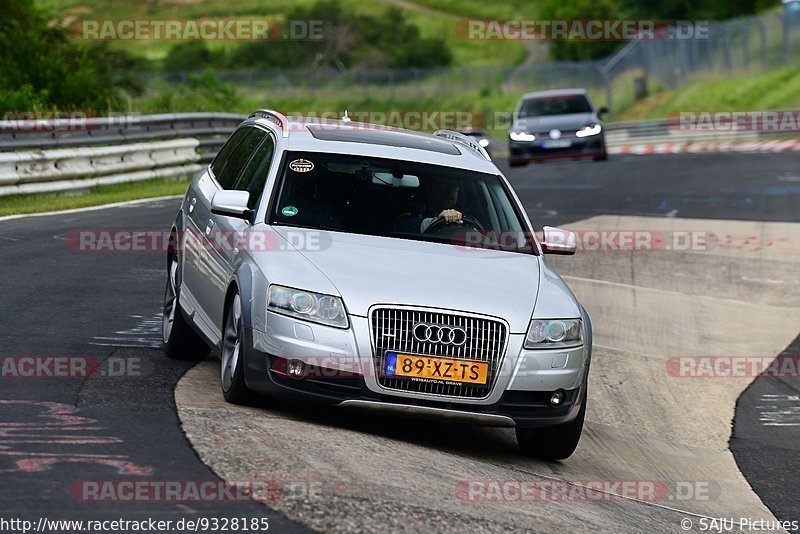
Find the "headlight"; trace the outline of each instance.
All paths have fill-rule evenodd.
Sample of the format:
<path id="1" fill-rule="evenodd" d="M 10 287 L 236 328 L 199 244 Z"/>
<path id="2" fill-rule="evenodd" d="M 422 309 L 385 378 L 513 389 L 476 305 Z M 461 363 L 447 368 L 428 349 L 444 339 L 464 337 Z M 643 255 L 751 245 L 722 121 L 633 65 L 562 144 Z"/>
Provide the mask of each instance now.
<path id="1" fill-rule="evenodd" d="M 533 141 L 537 138 L 534 136 L 536 135 L 521 131 L 511 131 L 509 134 L 511 140 L 518 141 Z"/>
<path id="2" fill-rule="evenodd" d="M 484 148 L 488 146 L 489 144 L 489 140 L 485 138 L 481 138 L 479 141 L 479 145 Z"/>
<path id="3" fill-rule="evenodd" d="M 576 132 L 576 137 L 584 137 L 591 136 L 599 134 L 602 130 L 601 124 L 593 124 L 584 127 Z"/>
<path id="4" fill-rule="evenodd" d="M 562 348 L 579 346 L 583 344 L 582 336 L 583 332 L 581 319 L 555 319 L 549 320 L 537 319 L 533 319 L 530 323 L 524 344 L 525 349 L 539 349 Z"/>
<path id="5" fill-rule="evenodd" d="M 272 284 L 269 289 L 268 309 L 286 315 L 334 327 L 347 328 L 349 324 L 343 302 L 339 297 L 311 292 Z"/>

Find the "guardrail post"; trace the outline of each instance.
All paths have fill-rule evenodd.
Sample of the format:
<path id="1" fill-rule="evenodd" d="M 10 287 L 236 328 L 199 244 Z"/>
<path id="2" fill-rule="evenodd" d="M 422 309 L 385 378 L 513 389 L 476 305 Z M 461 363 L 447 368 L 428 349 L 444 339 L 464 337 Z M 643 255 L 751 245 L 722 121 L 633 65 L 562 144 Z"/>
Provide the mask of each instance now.
<path id="1" fill-rule="evenodd" d="M 605 87 L 605 103 L 608 110 L 606 121 L 609 122 L 613 119 L 612 94 L 612 79 L 609 72 L 605 69 L 600 69 L 603 78 L 603 82 Z"/>

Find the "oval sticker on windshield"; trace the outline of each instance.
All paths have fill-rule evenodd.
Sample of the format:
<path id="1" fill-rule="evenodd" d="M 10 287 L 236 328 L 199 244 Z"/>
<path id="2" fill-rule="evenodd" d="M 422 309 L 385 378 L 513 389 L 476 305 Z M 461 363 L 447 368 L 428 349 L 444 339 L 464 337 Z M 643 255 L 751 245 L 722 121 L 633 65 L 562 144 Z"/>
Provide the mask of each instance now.
<path id="1" fill-rule="evenodd" d="M 300 173 L 304 173 L 313 170 L 314 164 L 308 160 L 302 159 L 297 159 L 290 162 L 289 167 L 292 171 Z"/>
<path id="2" fill-rule="evenodd" d="M 285 216 L 290 217 L 294 216 L 298 213 L 298 209 L 296 207 L 292 206 L 287 206 L 282 209 L 282 214 Z"/>

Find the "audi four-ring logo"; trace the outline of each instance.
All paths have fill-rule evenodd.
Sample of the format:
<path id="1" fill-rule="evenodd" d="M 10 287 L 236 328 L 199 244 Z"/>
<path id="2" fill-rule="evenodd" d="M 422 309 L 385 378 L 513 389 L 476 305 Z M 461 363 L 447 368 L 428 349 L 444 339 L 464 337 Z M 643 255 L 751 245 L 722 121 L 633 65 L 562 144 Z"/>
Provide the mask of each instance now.
<path id="1" fill-rule="evenodd" d="M 454 345 L 459 346 L 466 343 L 467 337 L 466 331 L 459 327 L 454 327 L 441 325 L 422 323 L 418 323 L 414 325 L 412 332 L 415 339 L 420 342 L 427 342 Z"/>

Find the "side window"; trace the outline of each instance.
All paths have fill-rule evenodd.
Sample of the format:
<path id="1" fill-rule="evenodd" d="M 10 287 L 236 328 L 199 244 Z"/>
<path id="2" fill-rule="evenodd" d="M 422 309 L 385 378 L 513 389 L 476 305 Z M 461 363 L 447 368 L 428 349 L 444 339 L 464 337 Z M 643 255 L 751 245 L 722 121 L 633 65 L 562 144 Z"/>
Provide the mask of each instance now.
<path id="1" fill-rule="evenodd" d="M 236 182 L 237 178 L 256 148 L 266 136 L 266 132 L 256 128 L 250 128 L 248 133 L 242 141 L 233 151 L 229 156 L 224 166 L 219 173 L 214 175 L 223 189 L 233 189 Z"/>
<path id="2" fill-rule="evenodd" d="M 221 149 L 211 164 L 211 169 L 215 176 L 219 176 L 227 161 L 233 151 L 250 131 L 252 128 L 240 128 L 231 136 Z"/>
<path id="3" fill-rule="evenodd" d="M 263 142 L 258 148 L 247 166 L 242 173 L 236 187 L 239 190 L 248 191 L 250 194 L 248 205 L 249 209 L 254 209 L 263 191 L 267 178 L 270 165 L 273 158 L 275 145 L 271 136 L 267 135 Z"/>

